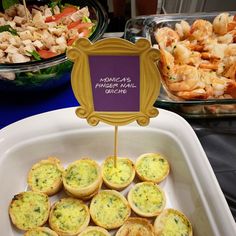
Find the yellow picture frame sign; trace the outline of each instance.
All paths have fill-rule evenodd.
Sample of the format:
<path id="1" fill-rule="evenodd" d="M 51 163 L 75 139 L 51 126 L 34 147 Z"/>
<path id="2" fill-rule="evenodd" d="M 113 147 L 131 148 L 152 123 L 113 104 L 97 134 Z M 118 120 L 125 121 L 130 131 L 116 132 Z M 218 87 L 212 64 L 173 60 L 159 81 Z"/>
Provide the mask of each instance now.
<path id="1" fill-rule="evenodd" d="M 85 118 L 90 125 L 95 126 L 101 121 L 110 125 L 119 126 L 126 125 L 136 120 L 139 125 L 144 126 L 148 125 L 150 118 L 158 116 L 158 110 L 153 105 L 159 94 L 160 88 L 160 74 L 155 63 L 159 58 L 159 50 L 152 48 L 150 42 L 145 39 L 140 39 L 134 44 L 126 40 L 118 38 L 108 38 L 100 40 L 92 44 L 88 39 L 81 38 L 76 41 L 75 45 L 67 50 L 67 57 L 74 62 L 74 64 L 71 75 L 72 79 L 71 80 L 73 92 L 80 105 L 76 110 L 76 115 L 81 118 Z M 123 67 L 126 59 L 134 61 L 135 57 L 138 58 L 139 67 L 137 72 L 140 76 L 137 88 L 134 84 L 129 84 L 130 92 L 132 86 L 137 89 L 138 86 L 139 99 L 138 103 L 139 109 L 134 111 L 124 110 L 118 110 L 105 111 L 101 110 L 97 111 L 95 107 L 97 100 L 95 100 L 91 76 L 92 71 L 90 58 L 95 56 L 95 63 L 100 61 L 105 58 L 109 63 L 110 57 L 114 60 L 112 65 L 116 65 L 116 58 L 123 62 Z M 134 88 L 130 94 L 129 101 L 133 99 L 132 94 L 136 92 Z M 128 68 L 130 66 L 127 67 L 132 73 L 138 68 Z M 121 93 L 117 99 L 123 99 Z M 127 81 L 130 82 L 132 80 L 127 77 Z M 101 66 L 95 67 L 99 70 Z M 109 68 L 104 68 L 104 70 L 109 70 Z M 114 94 L 110 96 L 116 98 Z M 96 75 L 96 71 L 92 74 Z M 105 62 L 103 67 L 106 67 Z M 116 82 L 114 85 L 118 86 Z M 122 72 L 122 67 L 120 69 Z M 113 89 L 112 91 L 117 91 Z"/>

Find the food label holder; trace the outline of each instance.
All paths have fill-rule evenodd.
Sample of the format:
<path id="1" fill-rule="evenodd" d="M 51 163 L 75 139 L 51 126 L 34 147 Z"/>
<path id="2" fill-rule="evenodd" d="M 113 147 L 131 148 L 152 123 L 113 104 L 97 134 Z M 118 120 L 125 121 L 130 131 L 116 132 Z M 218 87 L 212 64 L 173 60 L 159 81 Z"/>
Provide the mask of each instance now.
<path id="1" fill-rule="evenodd" d="M 74 94 L 80 105 L 76 110 L 76 115 L 81 118 L 86 118 L 88 123 L 93 126 L 97 125 L 101 121 L 110 125 L 119 126 L 126 125 L 134 121 L 142 126 L 149 125 L 149 119 L 158 115 L 158 110 L 153 106 L 160 89 L 160 75 L 155 63 L 159 59 L 159 54 L 158 50 L 151 48 L 150 42 L 145 39 L 140 39 L 134 44 L 123 39 L 115 38 L 109 38 L 100 40 L 92 44 L 88 39 L 82 38 L 76 41 L 75 46 L 69 49 L 67 53 L 68 58 L 74 62 L 71 78 L 72 86 Z"/>

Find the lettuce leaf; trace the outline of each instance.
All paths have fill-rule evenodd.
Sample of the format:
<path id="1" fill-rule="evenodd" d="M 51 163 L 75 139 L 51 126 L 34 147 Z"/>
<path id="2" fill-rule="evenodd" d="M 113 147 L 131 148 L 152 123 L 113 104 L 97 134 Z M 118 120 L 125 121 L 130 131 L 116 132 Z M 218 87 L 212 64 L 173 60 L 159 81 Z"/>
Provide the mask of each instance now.
<path id="1" fill-rule="evenodd" d="M 2 0 L 2 6 L 4 10 L 5 10 L 16 4 L 19 4 L 20 3 L 19 0 Z"/>

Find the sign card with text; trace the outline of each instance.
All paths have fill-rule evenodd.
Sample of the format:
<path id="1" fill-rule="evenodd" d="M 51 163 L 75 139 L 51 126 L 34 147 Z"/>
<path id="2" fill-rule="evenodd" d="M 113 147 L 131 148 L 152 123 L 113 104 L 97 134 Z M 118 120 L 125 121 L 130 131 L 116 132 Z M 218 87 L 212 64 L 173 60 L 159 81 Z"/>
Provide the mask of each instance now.
<path id="1" fill-rule="evenodd" d="M 80 105 L 75 112 L 81 118 L 86 118 L 90 125 L 96 125 L 101 121 L 116 126 L 125 125 L 136 120 L 139 125 L 147 125 L 151 117 L 157 116 L 158 112 L 153 105 L 159 93 L 160 85 L 160 75 L 156 65 L 156 62 L 159 57 L 159 53 L 157 49 L 152 48 L 148 40 L 144 39 L 139 40 L 134 44 L 121 38 L 115 38 L 103 39 L 92 44 L 88 39 L 82 38 L 76 41 L 75 47 L 69 49 L 67 52 L 68 57 L 74 62 L 72 73 L 72 85 L 73 91 Z"/>
<path id="2" fill-rule="evenodd" d="M 123 111 L 130 112 L 128 111 L 137 112 L 140 110 L 140 73 L 139 56 L 89 56 L 90 75 L 91 77 L 92 87 L 94 106 L 95 111 Z"/>

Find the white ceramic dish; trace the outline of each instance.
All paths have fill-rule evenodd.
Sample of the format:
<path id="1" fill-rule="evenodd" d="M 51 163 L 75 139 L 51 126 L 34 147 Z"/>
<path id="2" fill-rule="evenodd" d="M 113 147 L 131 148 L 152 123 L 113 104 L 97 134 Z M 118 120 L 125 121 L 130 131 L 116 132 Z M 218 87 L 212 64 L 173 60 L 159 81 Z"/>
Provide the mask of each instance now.
<path id="1" fill-rule="evenodd" d="M 167 207 L 174 207 L 184 212 L 188 217 L 192 223 L 194 231 L 194 236 L 229 236 L 236 235 L 236 226 L 233 218 L 212 169 L 197 137 L 192 129 L 184 119 L 173 113 L 161 109 L 158 118 L 152 119 L 148 127 L 140 127 L 134 123 L 124 127 L 119 128 L 119 156 L 128 156 L 134 160 L 141 154 L 148 152 L 159 152 L 164 154 L 167 158 L 171 166 L 171 170 L 170 174 L 165 181 L 161 184 L 167 196 Z M 76 108 L 70 108 L 42 114 L 22 120 L 0 130 L 0 212 L 1 210 L 0 219 L 1 224 L 0 231 L 0 236 L 11 236 L 24 235 L 18 231 L 11 225 L 8 215 L 8 206 L 10 201 L 15 194 L 27 189 L 26 178 L 27 172 L 34 163 L 50 155 L 59 157 L 65 166 L 69 163 L 83 156 L 90 156 L 100 162 L 107 156 L 112 154 L 113 150 L 113 127 L 101 124 L 96 127 L 91 127 L 83 120 L 78 119 L 74 112 Z"/>

